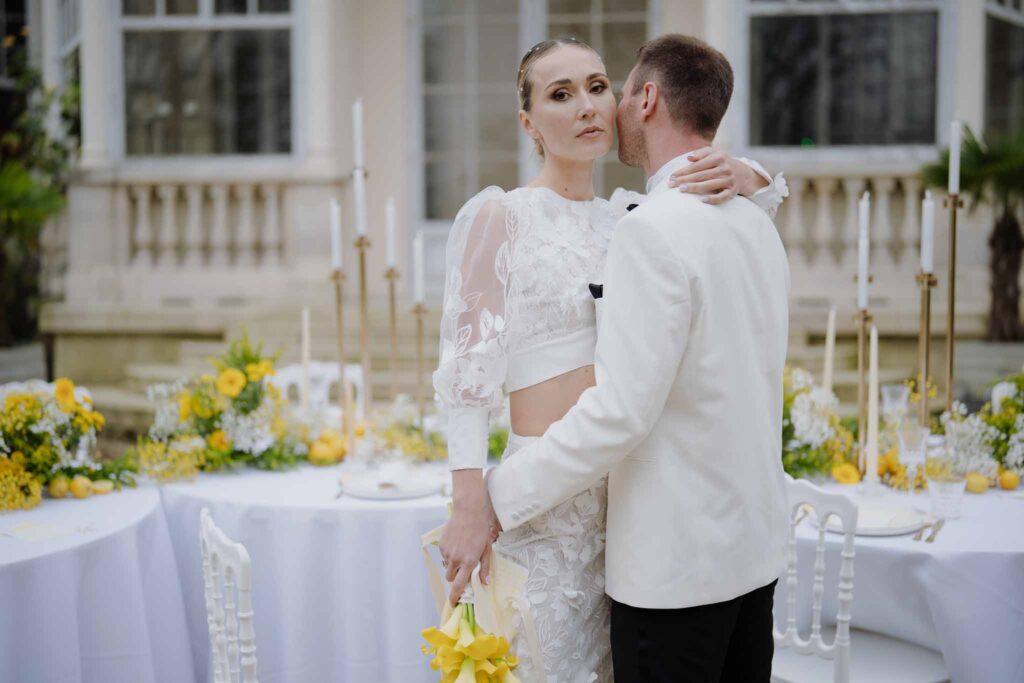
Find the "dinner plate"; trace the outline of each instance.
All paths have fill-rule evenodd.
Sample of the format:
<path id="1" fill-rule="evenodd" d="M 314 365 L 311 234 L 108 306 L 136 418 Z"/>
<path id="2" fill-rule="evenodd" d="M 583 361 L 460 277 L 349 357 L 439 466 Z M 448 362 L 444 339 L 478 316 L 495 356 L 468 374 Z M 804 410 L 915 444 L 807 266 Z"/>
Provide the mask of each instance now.
<path id="1" fill-rule="evenodd" d="M 397 477 L 375 472 L 355 473 L 343 474 L 339 479 L 339 484 L 343 493 L 357 498 L 395 500 L 424 497 L 441 493 L 444 481 L 439 481 L 437 477 L 432 477 L 411 473 L 401 477 Z"/>
<path id="2" fill-rule="evenodd" d="M 862 504 L 859 508 L 856 534 L 862 536 L 895 536 L 913 533 L 934 520 L 922 511 L 913 508 L 894 505 L 878 504 Z M 826 525 L 826 531 L 837 533 L 844 533 L 839 517 L 832 515 Z"/>

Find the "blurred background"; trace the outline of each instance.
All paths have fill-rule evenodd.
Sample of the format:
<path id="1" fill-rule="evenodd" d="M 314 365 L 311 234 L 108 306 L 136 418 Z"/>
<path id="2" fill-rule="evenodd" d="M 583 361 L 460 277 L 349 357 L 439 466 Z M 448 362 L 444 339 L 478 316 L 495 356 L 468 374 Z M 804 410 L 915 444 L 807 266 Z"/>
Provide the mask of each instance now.
<path id="1" fill-rule="evenodd" d="M 897 382 L 914 375 L 918 325 L 920 201 L 929 181 L 940 201 L 945 187 L 941 162 L 952 118 L 960 118 L 980 141 L 964 143 L 964 188 L 968 209 L 961 213 L 957 286 L 957 395 L 970 401 L 1024 362 L 1020 292 L 1024 76 L 1024 4 L 1014 0 L 0 0 L 0 174 L 0 304 L 0 381 L 65 375 L 88 387 L 108 421 L 107 438 L 130 438 L 153 421 L 144 386 L 190 373 L 244 328 L 287 361 L 297 361 L 300 306 L 312 307 L 313 359 L 334 359 L 333 291 L 329 282 L 328 202 L 341 201 L 347 236 L 351 235 L 352 101 L 364 98 L 370 250 L 368 273 L 375 398 L 387 399 L 387 284 L 384 276 L 384 203 L 392 195 L 398 205 L 401 384 L 410 391 L 415 383 L 410 247 L 417 230 L 426 234 L 428 364 L 433 366 L 446 234 L 461 203 L 488 184 L 510 188 L 530 181 L 538 166 L 527 138 L 518 131 L 515 78 L 520 58 L 534 43 L 550 37 L 575 36 L 600 52 L 618 89 L 642 41 L 669 31 L 699 36 L 725 52 L 737 73 L 734 99 L 715 145 L 785 173 L 790 193 L 777 219 L 793 272 L 790 361 L 819 372 L 828 310 L 839 310 L 835 388 L 850 415 L 856 391 L 855 296 L 857 197 L 872 191 L 872 310 L 882 338 L 881 382 Z M 942 396 L 948 215 L 937 201 L 933 367 Z M 620 165 L 612 152 L 598 167 L 596 191 L 606 197 L 618 186 L 642 190 L 643 174 Z M 356 350 L 357 306 L 349 305 L 348 348 Z M 354 274 L 354 249 L 346 249 L 346 271 Z M 991 172 L 1003 159 L 1017 174 Z"/>

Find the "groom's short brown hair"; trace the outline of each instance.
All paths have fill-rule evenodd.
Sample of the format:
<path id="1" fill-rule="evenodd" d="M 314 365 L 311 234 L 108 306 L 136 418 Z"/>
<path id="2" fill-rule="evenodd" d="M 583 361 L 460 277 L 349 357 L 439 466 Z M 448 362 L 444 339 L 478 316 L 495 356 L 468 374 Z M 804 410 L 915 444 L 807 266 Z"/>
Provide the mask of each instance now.
<path id="1" fill-rule="evenodd" d="M 723 54 L 706 43 L 696 38 L 679 34 L 667 34 L 647 42 L 637 50 L 636 75 L 633 94 L 638 93 L 646 82 L 654 82 L 658 85 L 672 120 L 688 126 L 704 138 L 713 139 L 730 101 L 733 88 L 733 73 L 730 63 Z"/>

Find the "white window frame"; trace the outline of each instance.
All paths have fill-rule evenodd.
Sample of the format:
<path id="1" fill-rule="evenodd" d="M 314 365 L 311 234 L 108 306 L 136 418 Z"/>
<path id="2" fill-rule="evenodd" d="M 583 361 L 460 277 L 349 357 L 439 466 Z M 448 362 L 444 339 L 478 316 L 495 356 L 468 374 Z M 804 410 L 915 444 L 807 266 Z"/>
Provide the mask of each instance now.
<path id="1" fill-rule="evenodd" d="M 948 145 L 949 122 L 954 114 L 953 90 L 957 37 L 955 0 L 838 0 L 831 2 L 806 2 L 795 0 L 781 0 L 777 2 L 757 2 L 753 0 L 733 0 L 738 21 L 734 65 L 735 77 L 733 127 L 735 144 L 744 155 L 760 159 L 769 159 L 786 167 L 813 164 L 854 166 L 870 158 L 871 162 L 920 164 L 934 162 L 938 150 Z M 935 144 L 905 145 L 827 145 L 808 149 L 797 146 L 750 145 L 750 100 L 752 89 L 750 67 L 750 19 L 759 16 L 789 16 L 915 12 L 933 11 L 938 13 L 935 137 Z"/>
<path id="2" fill-rule="evenodd" d="M 417 231 L 423 231 L 428 286 L 427 297 L 435 301 L 439 299 L 443 282 L 444 250 L 452 220 L 426 218 L 424 128 L 423 85 L 423 31 L 424 23 L 421 0 L 406 0 L 407 36 L 406 70 L 409 75 L 409 115 L 407 119 L 407 132 L 409 140 L 407 190 L 411 230 L 406 236 L 410 254 L 412 241 Z M 519 29 L 518 44 L 520 56 L 547 36 L 549 15 L 547 0 L 518 0 Z M 517 148 L 519 185 L 524 185 L 534 178 L 539 169 L 539 164 L 533 150 L 533 141 L 520 129 Z M 611 17 L 622 18 L 630 15 L 646 14 L 648 40 L 657 35 L 662 15 L 662 0 L 648 0 L 647 12 L 614 12 Z M 592 28 L 600 25 L 604 17 L 596 12 L 587 15 Z M 602 164 L 598 164 L 595 170 L 595 183 L 601 183 Z M 475 79 L 468 79 L 467 95 L 474 95 Z M 467 157 L 475 164 L 477 150 L 466 150 Z M 467 53 L 473 52 L 476 41 L 467 39 Z M 466 54 L 467 64 L 475 64 L 472 54 Z M 574 17 L 578 15 L 559 14 L 554 16 Z M 614 81 L 614 87 L 618 87 L 621 81 Z M 514 89 L 514 83 L 509 82 L 509 88 Z M 600 53 L 602 47 L 593 45 Z M 467 101 L 475 101 L 475 97 L 469 97 Z"/>
<path id="3" fill-rule="evenodd" d="M 303 158 L 306 146 L 305 132 L 301 115 L 305 106 L 304 51 L 305 37 L 303 33 L 305 2 L 292 0 L 290 12 L 257 13 L 257 0 L 247 0 L 247 14 L 214 14 L 214 0 L 199 0 L 197 15 L 165 15 L 166 0 L 156 0 L 155 15 L 124 15 L 122 3 L 117 1 L 116 18 L 111 27 L 113 79 L 113 136 L 111 153 L 115 161 L 128 168 L 172 170 L 186 173 L 197 166 L 207 169 L 236 169 L 242 164 L 256 165 L 269 171 L 286 172 Z M 124 62 L 124 35 L 126 31 L 136 32 L 178 30 L 267 30 L 286 29 L 290 31 L 291 151 L 280 154 L 127 155 L 125 107 L 126 97 Z"/>

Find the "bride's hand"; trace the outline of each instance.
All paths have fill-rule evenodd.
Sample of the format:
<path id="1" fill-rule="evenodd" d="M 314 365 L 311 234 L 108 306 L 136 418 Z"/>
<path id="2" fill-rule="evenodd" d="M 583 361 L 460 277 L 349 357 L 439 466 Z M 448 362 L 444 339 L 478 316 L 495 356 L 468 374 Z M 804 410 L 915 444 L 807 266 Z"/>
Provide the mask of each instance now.
<path id="1" fill-rule="evenodd" d="M 677 187 L 684 192 L 704 195 L 701 200 L 710 204 L 720 204 L 737 195 L 750 196 L 769 183 L 747 165 L 710 146 L 695 151 L 688 155 L 691 164 L 673 173 L 668 182 L 670 187 Z"/>

